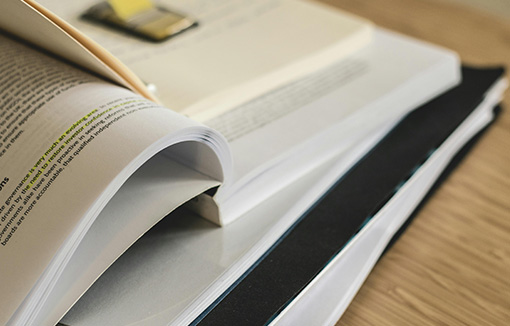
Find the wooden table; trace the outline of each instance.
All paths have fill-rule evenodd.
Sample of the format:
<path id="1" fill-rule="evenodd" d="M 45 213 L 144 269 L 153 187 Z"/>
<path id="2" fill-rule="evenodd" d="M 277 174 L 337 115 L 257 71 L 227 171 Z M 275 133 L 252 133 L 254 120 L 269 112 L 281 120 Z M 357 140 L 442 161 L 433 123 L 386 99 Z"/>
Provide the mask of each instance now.
<path id="1" fill-rule="evenodd" d="M 497 121 L 427 204 L 393 248 L 379 262 L 346 312 L 337 325 L 510 325 L 510 92 L 507 92 L 503 102 L 505 109 Z M 457 52 L 464 63 L 479 65 L 503 65 L 510 69 L 510 22 L 458 4 L 453 4 L 438 0 L 322 0 L 327 3 L 369 19 L 379 26 L 387 28 L 449 48 Z"/>

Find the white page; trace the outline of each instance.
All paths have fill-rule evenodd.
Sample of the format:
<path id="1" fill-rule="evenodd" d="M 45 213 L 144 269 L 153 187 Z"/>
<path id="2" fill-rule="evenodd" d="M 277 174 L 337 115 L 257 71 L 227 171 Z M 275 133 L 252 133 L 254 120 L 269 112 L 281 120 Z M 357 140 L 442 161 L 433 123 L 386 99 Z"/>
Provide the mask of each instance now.
<path id="1" fill-rule="evenodd" d="M 189 0 L 157 1 L 159 5 L 180 11 L 198 18 L 199 26 L 161 43 L 154 43 L 88 22 L 79 18 L 82 13 L 97 2 L 93 0 L 68 1 L 42 0 L 43 4 L 103 46 L 122 61 L 143 80 L 156 85 L 159 96 L 163 103 L 172 109 L 202 121 L 239 103 L 258 96 L 284 82 L 298 78 L 343 57 L 367 44 L 370 39 L 371 25 L 366 21 L 319 4 L 292 0 L 217 0 L 213 2 L 205 0 Z"/>
<path id="2" fill-rule="evenodd" d="M 166 325 L 176 318 L 196 297 L 215 281 L 221 281 L 222 274 L 238 259 L 250 249 L 293 204 L 294 199 L 299 197 L 322 172 L 319 168 L 307 178 L 302 179 L 271 200 L 266 201 L 263 206 L 253 211 L 252 216 L 248 216 L 227 226 L 220 228 L 195 215 L 186 211 L 181 211 L 176 215 L 170 215 L 136 243 L 113 265 L 104 274 L 66 316 L 61 322 L 70 326 L 87 325 Z"/>
<path id="3" fill-rule="evenodd" d="M 206 123 L 227 137 L 232 151 L 234 163 L 234 185 L 219 190 L 216 198 L 226 223 L 271 195 L 296 178 L 355 143 L 367 134 L 396 119 L 457 83 L 460 79 L 458 60 L 454 53 L 381 29 L 376 29 L 372 43 L 352 56 L 306 78 L 273 91 L 260 98 L 232 110 Z"/>
<path id="4" fill-rule="evenodd" d="M 140 230 L 147 230 L 151 227 L 162 217 L 168 214 L 196 194 L 218 185 L 218 181 L 197 172 L 188 167 L 178 163 L 165 155 L 158 155 L 146 163 L 133 175 L 126 182 L 102 211 L 87 233 L 56 283 L 45 304 L 41 306 L 39 312 L 32 314 L 33 318 L 29 324 L 36 325 L 55 324 L 78 298 L 109 265 L 141 235 Z"/>

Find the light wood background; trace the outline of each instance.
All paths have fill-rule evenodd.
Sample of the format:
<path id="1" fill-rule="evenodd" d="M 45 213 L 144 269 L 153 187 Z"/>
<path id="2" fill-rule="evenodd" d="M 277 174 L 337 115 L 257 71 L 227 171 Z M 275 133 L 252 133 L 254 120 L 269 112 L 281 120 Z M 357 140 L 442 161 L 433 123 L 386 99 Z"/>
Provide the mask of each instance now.
<path id="1" fill-rule="evenodd" d="M 498 120 L 438 191 L 391 250 L 378 263 L 351 305 L 337 325 L 510 325 L 510 91 L 504 98 L 504 111 Z M 454 50 L 459 54 L 463 62 L 478 65 L 503 65 L 510 69 L 510 20 L 476 10 L 459 3 L 453 3 L 436 0 L 321 0 L 327 3 L 367 18 L 380 26 L 398 31 Z"/>

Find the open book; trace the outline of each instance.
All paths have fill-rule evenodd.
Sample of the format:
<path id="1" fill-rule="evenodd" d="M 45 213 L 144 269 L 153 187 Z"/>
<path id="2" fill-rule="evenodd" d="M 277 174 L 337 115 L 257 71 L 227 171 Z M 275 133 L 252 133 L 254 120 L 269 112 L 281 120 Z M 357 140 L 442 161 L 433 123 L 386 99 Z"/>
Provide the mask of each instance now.
<path id="1" fill-rule="evenodd" d="M 457 57 L 450 52 L 381 30 L 376 30 L 366 21 L 313 4 L 299 1 L 258 1 L 246 8 L 243 1 L 225 1 L 231 20 L 247 19 L 247 24 L 229 24 L 227 31 L 216 21 L 206 22 L 214 13 L 203 13 L 204 26 L 177 39 L 173 45 L 151 45 L 130 39 L 128 50 L 106 40 L 105 44 L 145 80 L 158 86 L 158 97 L 170 108 L 165 108 L 133 73 L 99 45 L 38 4 L 30 1 L 5 0 L 0 14 L 1 100 L 0 123 L 0 181 L 0 288 L 5 295 L 0 299 L 0 324 L 54 324 L 107 267 L 139 237 L 170 211 L 190 200 L 189 207 L 218 224 L 227 224 L 330 159 L 348 152 L 343 168 L 347 170 L 409 110 L 457 83 L 460 77 Z M 74 6 L 77 1 L 68 6 L 69 22 L 80 14 Z M 242 39 L 252 39 L 248 53 Z M 312 25 L 300 26 L 304 16 Z M 298 31 L 302 32 L 298 40 L 291 37 Z"/>
<path id="2" fill-rule="evenodd" d="M 71 326 L 125 325 L 333 325 L 338 320 L 398 227 L 405 221 L 455 152 L 493 118 L 493 106 L 500 101 L 506 85 L 501 69 L 477 69 L 463 68 L 463 79 L 460 85 L 425 104 L 408 115 L 348 172 L 337 179 L 344 163 L 341 157 L 324 164 L 257 207 L 242 219 L 223 228 L 217 228 L 185 209 L 178 210 L 149 231 L 111 266 L 64 317 L 61 323 Z M 335 184 L 325 192 L 323 184 Z"/>

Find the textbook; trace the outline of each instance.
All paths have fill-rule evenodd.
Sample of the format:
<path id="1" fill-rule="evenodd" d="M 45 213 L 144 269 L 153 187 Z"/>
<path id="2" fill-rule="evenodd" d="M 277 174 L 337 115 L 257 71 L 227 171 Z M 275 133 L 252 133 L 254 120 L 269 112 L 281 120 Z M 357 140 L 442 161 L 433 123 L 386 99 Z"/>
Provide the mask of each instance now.
<path id="1" fill-rule="evenodd" d="M 182 209 L 155 226 L 110 267 L 63 319 L 62 323 L 70 326 L 117 325 L 334 325 L 348 305 L 393 235 L 443 177 L 445 167 L 457 161 L 457 152 L 495 117 L 494 106 L 499 102 L 507 84 L 502 69 L 462 67 L 463 80 L 460 85 L 418 108 L 404 118 L 366 155 L 340 179 L 341 160 L 334 160 L 323 165 L 255 209 L 252 213 L 258 220 L 247 218 L 220 229 L 214 228 L 205 221 Z M 212 287 L 222 289 L 215 297 L 209 294 Z M 306 192 L 317 194 L 315 198 L 307 203 Z M 257 255 L 249 251 L 255 247 L 262 248 Z M 325 191 L 322 182 L 331 186 Z M 278 227 L 281 222 L 287 223 L 286 227 Z M 243 266 L 238 261 L 251 261 Z"/>
<path id="2" fill-rule="evenodd" d="M 162 218 L 182 204 L 219 225 L 248 218 L 253 209 L 332 158 L 342 157 L 342 172 L 346 171 L 410 110 L 458 83 L 460 76 L 458 59 L 452 52 L 380 29 L 361 19 L 307 2 L 283 1 L 261 1 L 266 7 L 252 8 L 253 25 L 233 24 L 218 37 L 225 38 L 221 51 L 233 51 L 232 58 L 243 55 L 246 43 L 230 49 L 228 40 L 246 36 L 236 25 L 252 31 L 258 26 L 271 26 L 274 53 L 288 47 L 277 37 L 289 38 L 289 34 L 276 33 L 300 22 L 304 13 L 314 21 L 328 21 L 323 30 L 306 30 L 311 33 L 295 42 L 300 46 L 282 57 L 269 55 L 259 64 L 248 65 L 245 72 L 236 71 L 225 80 L 220 78 L 234 61 L 227 59 L 217 74 L 195 70 L 197 62 L 166 62 L 169 66 L 190 71 L 173 81 L 171 73 L 155 74 L 163 66 L 147 67 L 148 75 L 140 74 L 143 67 L 135 64 L 146 55 L 139 52 L 132 68 L 144 79 L 157 85 L 157 96 L 130 70 L 115 57 L 85 35 L 39 4 L 31 1 L 5 0 L 0 14 L 0 72 L 0 171 L 0 288 L 4 294 L 0 300 L 0 325 L 54 325 L 94 281 L 135 241 Z M 207 20 L 203 20 L 204 29 L 197 28 L 175 40 L 185 44 L 193 44 L 189 39 L 219 41 L 200 34 L 213 35 L 213 31 L 207 29 Z M 165 91 L 166 79 L 171 89 L 189 76 L 194 76 L 191 84 L 173 94 Z M 173 58 L 193 59 L 188 48 L 176 47 L 184 52 Z M 135 48 L 149 47 L 144 43 L 135 43 Z"/>

